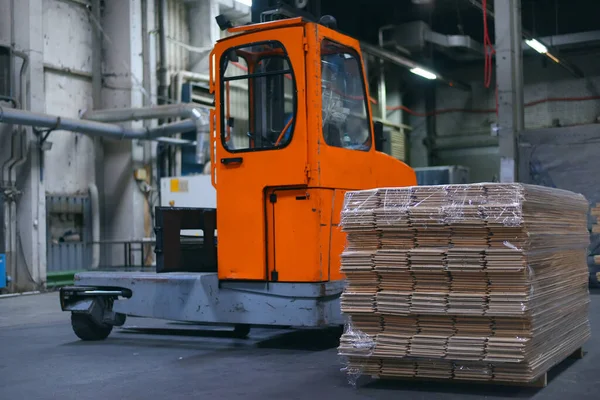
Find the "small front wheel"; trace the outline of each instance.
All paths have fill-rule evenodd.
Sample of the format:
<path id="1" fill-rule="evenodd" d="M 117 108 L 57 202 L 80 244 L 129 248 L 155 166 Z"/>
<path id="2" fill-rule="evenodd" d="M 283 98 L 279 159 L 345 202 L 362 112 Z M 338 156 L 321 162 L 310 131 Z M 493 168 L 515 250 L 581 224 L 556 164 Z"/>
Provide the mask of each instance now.
<path id="1" fill-rule="evenodd" d="M 72 313 L 71 318 L 72 327 L 75 334 L 83 341 L 97 341 L 106 339 L 112 331 L 113 327 L 112 325 L 104 324 L 98 324 L 90 315 L 86 314 Z"/>

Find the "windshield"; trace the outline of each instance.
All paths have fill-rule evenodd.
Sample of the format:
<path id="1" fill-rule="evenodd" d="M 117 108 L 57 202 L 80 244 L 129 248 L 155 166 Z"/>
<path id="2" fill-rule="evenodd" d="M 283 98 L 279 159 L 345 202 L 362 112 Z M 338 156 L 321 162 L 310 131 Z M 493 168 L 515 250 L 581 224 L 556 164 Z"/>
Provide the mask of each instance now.
<path id="1" fill-rule="evenodd" d="M 371 146 L 371 136 L 366 94 L 359 55 L 352 48 L 324 39 L 321 45 L 322 112 L 322 127 L 325 140 L 328 145 L 350 149 L 368 151 Z"/>
<path id="2" fill-rule="evenodd" d="M 247 151 L 283 148 L 291 141 L 294 125 L 294 113 L 296 102 L 296 89 L 292 68 L 284 48 L 280 42 L 270 41 L 230 49 L 223 55 L 221 66 L 221 91 L 222 127 L 221 138 L 226 149 L 230 151 Z"/>

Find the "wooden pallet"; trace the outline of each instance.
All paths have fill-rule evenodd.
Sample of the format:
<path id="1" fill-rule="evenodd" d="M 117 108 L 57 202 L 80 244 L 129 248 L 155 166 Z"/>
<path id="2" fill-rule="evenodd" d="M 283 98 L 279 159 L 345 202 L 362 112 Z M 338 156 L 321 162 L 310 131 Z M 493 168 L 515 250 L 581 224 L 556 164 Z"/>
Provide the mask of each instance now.
<path id="1" fill-rule="evenodd" d="M 550 370 L 544 373 L 536 379 L 530 382 L 501 381 L 495 380 L 478 380 L 456 379 L 446 379 L 411 377 L 392 377 L 394 378 L 381 377 L 377 375 L 371 375 L 371 378 L 388 381 L 419 382 L 430 382 L 449 383 L 449 382 L 461 384 L 478 384 L 495 385 L 521 387 L 542 388 L 546 387 L 548 384 L 548 372 L 552 370 L 552 367 Z M 560 362 L 562 363 L 567 359 L 582 359 L 585 353 L 582 347 L 580 347 L 570 355 Z M 557 367 L 560 363 L 558 363 L 553 368 Z"/>

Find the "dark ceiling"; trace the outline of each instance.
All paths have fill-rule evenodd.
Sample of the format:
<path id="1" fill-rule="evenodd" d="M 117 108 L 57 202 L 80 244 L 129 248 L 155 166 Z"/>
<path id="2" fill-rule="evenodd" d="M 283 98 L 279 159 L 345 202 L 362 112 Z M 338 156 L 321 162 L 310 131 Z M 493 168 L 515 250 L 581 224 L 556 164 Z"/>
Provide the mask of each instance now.
<path id="1" fill-rule="evenodd" d="M 315 14 L 323 15 L 327 14 L 335 16 L 340 30 L 361 40 L 365 40 L 373 43 L 377 42 L 378 28 L 385 25 L 421 20 L 427 22 L 434 31 L 446 34 L 466 34 L 481 42 L 483 28 L 481 11 L 471 4 L 470 0 L 420 0 L 423 4 L 413 0 L 308 0 L 307 10 Z M 543 36 L 594 30 L 600 26 L 598 19 L 600 15 L 600 0 L 522 0 L 522 26 L 536 35 Z M 253 10 L 271 8 L 279 2 L 294 4 L 295 0 L 254 0 Z M 490 32 L 493 36 L 493 24 L 491 20 Z M 494 0 L 487 0 L 492 6 Z"/>
<path id="2" fill-rule="evenodd" d="M 472 0 L 308 0 L 305 10 L 314 15 L 332 15 L 337 19 L 339 31 L 366 42 L 378 44 L 378 28 L 387 25 L 395 25 L 418 20 L 426 22 L 434 32 L 445 34 L 457 34 L 468 35 L 481 44 L 483 40 L 483 15 L 481 10 L 473 5 Z M 522 27 L 537 37 L 543 37 L 570 33 L 599 30 L 600 0 L 521 0 L 522 8 Z M 428 54 L 418 54 L 412 53 L 410 57 L 441 72 L 454 70 L 463 67 L 468 61 L 459 61 L 438 51 Z M 260 10 L 271 9 L 279 3 L 295 4 L 298 0 L 253 0 L 253 18 L 260 20 Z M 570 55 L 587 54 L 591 49 L 567 50 L 556 53 L 568 62 L 572 62 Z M 489 17 L 488 23 L 491 39 L 494 43 L 494 19 Z M 476 58 L 472 62 L 483 65 L 483 58 Z M 487 0 L 493 10 L 494 0 Z M 546 62 L 545 58 L 540 62 Z"/>
<path id="3" fill-rule="evenodd" d="M 471 4 L 469 0 L 430 0 L 430 4 L 416 4 L 411 0 L 321 0 L 321 13 L 337 17 L 339 29 L 357 38 L 375 43 L 377 39 L 377 31 L 380 26 L 419 20 L 427 22 L 435 32 L 447 34 L 467 34 L 481 42 L 483 29 L 482 12 Z M 522 27 L 537 35 L 544 36 L 593 30 L 599 29 L 600 1 L 590 0 L 522 0 Z M 489 28 L 493 36 L 493 23 Z"/>

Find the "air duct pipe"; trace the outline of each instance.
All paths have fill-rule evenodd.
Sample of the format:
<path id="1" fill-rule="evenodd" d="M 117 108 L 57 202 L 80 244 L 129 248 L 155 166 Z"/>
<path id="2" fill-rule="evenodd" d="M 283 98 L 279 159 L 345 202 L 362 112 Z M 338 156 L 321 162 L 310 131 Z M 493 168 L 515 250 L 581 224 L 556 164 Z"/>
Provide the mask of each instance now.
<path id="1" fill-rule="evenodd" d="M 195 121 L 196 125 L 193 129 L 197 132 L 196 148 L 196 161 L 200 164 L 204 164 L 205 159 L 204 155 L 205 151 L 204 146 L 205 138 L 208 133 L 207 129 L 209 118 L 209 113 L 207 109 L 196 105 L 178 103 L 180 104 L 152 106 L 154 107 L 120 109 L 98 110 L 89 111 L 83 114 L 83 119 L 105 123 L 112 122 L 121 122 L 135 120 L 178 118 L 187 118 Z"/>
<path id="2" fill-rule="evenodd" d="M 396 53 L 388 51 L 377 46 L 372 45 L 365 42 L 360 42 L 361 50 L 366 53 L 370 54 L 385 61 L 408 68 L 418 68 L 429 69 L 408 58 Z M 449 86 L 467 91 L 470 90 L 470 86 L 464 83 L 450 79 L 436 72 L 434 72 L 438 80 L 445 83 Z"/>
<path id="3" fill-rule="evenodd" d="M 152 128 L 128 128 L 117 125 L 98 122 L 66 118 L 20 110 L 9 109 L 0 106 L 0 123 L 4 123 L 18 125 L 23 125 L 55 130 L 64 130 L 86 134 L 94 136 L 101 136 L 116 139 L 125 139 L 152 140 L 161 137 L 198 129 L 198 126 L 208 125 L 199 112 L 196 120 L 188 119 L 170 124 L 167 124 Z"/>
<path id="4" fill-rule="evenodd" d="M 137 108 L 93 110 L 87 111 L 82 115 L 82 119 L 106 123 L 111 123 L 143 120 L 147 119 L 180 118 L 199 118 L 205 116 L 208 122 L 208 112 L 204 111 L 202 107 L 186 103 L 178 103 L 180 104 L 162 105 L 149 107 Z"/>

